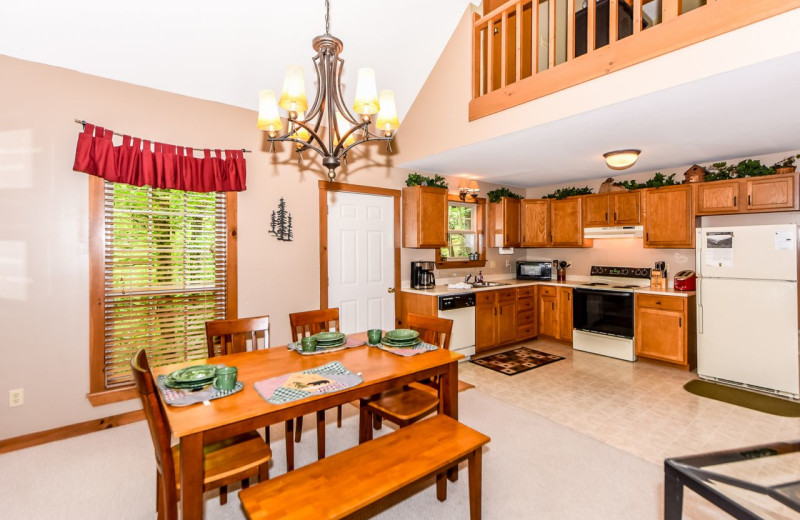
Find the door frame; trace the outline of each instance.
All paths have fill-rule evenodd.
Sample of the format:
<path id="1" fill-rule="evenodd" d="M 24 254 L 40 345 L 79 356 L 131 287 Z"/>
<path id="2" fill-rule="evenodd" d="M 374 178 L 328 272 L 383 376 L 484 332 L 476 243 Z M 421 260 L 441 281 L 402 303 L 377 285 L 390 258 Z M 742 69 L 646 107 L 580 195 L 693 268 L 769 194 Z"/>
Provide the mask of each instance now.
<path id="1" fill-rule="evenodd" d="M 318 184 L 319 190 L 320 268 L 320 308 L 328 308 L 328 244 L 327 240 L 328 224 L 328 192 L 346 192 L 371 195 L 390 196 L 394 198 L 394 278 L 395 324 L 399 326 L 399 313 L 401 302 L 400 279 L 401 239 L 400 218 L 401 190 L 332 182 L 320 180 Z"/>

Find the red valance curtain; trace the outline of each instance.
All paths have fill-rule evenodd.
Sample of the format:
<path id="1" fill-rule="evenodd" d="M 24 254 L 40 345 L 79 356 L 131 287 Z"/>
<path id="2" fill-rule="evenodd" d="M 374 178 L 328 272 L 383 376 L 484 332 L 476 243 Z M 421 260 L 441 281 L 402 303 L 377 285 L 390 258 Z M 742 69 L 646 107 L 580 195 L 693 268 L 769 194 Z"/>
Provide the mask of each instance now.
<path id="1" fill-rule="evenodd" d="M 78 139 L 73 169 L 103 178 L 109 181 L 139 186 L 148 185 L 156 188 L 200 192 L 244 191 L 246 187 L 246 165 L 242 150 L 224 150 L 224 158 L 221 150 L 205 149 L 203 158 L 194 158 L 192 148 L 159 143 L 149 141 L 124 135 L 120 146 L 114 146 L 112 142 L 113 131 L 86 123 Z"/>

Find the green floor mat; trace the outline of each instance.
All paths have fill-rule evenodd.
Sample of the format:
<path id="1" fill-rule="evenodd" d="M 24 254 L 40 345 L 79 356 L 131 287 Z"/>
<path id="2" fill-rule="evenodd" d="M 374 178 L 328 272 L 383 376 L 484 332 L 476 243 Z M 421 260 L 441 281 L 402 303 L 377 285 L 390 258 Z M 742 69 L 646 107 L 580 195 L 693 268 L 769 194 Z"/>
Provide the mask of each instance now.
<path id="1" fill-rule="evenodd" d="M 693 394 L 766 413 L 786 417 L 800 417 L 800 402 L 791 401 L 787 399 L 766 395 L 746 390 L 710 382 L 698 380 L 692 380 L 684 385 L 684 389 Z"/>

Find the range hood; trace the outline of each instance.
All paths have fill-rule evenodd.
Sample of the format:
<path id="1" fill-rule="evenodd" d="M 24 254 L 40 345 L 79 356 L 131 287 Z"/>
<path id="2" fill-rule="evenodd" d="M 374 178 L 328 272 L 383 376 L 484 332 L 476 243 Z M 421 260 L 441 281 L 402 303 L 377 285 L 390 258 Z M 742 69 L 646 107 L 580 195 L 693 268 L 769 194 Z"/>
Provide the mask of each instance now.
<path id="1" fill-rule="evenodd" d="M 615 238 L 638 237 L 643 237 L 643 226 L 609 226 L 607 227 L 592 227 L 584 228 L 584 238 L 590 239 L 599 238 Z"/>

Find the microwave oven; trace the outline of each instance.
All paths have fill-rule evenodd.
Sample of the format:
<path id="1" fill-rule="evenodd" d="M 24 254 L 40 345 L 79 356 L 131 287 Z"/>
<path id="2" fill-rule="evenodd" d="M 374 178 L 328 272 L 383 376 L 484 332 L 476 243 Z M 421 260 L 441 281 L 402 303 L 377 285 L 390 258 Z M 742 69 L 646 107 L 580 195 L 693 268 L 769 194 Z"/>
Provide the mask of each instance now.
<path id="1" fill-rule="evenodd" d="M 517 261 L 516 266 L 516 278 L 522 280 L 550 280 L 552 276 L 552 263 L 549 261 Z"/>

